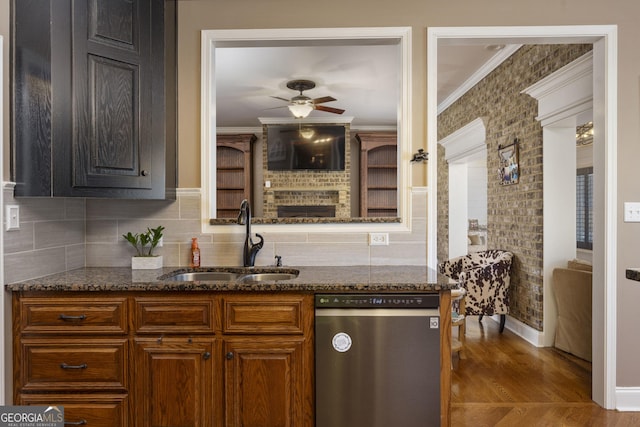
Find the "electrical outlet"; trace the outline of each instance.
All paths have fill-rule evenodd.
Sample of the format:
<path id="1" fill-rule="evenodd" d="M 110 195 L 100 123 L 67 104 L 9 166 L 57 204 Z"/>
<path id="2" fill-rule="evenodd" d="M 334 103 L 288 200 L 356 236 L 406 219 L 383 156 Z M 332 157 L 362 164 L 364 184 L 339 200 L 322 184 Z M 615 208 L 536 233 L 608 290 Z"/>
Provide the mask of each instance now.
<path id="1" fill-rule="evenodd" d="M 640 222 L 640 202 L 624 202 L 624 222 Z"/>
<path id="2" fill-rule="evenodd" d="M 369 244 L 370 246 L 377 245 L 388 245 L 389 243 L 389 237 L 388 233 L 369 233 Z"/>
<path id="3" fill-rule="evenodd" d="M 19 230 L 20 226 L 19 219 L 19 205 L 7 205 L 5 215 L 6 213 L 6 230 L 9 231 L 15 230 Z"/>

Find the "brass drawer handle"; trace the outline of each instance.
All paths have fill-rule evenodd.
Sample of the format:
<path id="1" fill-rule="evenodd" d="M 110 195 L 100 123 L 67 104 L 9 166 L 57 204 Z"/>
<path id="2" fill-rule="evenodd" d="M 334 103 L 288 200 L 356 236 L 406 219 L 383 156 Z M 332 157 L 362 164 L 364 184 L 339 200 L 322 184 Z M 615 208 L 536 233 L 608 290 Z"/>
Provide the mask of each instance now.
<path id="1" fill-rule="evenodd" d="M 63 362 L 60 366 L 63 369 L 85 369 L 89 366 L 85 363 L 78 365 L 69 365 Z"/>
<path id="2" fill-rule="evenodd" d="M 86 425 L 87 423 L 87 421 L 83 419 L 82 420 L 74 422 L 68 421 L 64 421 L 64 425 Z"/>
<path id="3" fill-rule="evenodd" d="M 60 314 L 59 317 L 60 320 L 67 321 L 80 320 L 84 320 L 86 319 L 86 315 L 82 314 L 83 315 L 70 315 Z"/>

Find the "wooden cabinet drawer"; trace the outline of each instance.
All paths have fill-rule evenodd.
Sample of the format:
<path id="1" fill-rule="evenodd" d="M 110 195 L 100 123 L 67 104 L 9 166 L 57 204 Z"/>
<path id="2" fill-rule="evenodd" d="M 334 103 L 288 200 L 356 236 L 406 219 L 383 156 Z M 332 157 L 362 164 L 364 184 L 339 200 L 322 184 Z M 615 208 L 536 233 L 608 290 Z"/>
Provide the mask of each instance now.
<path id="1" fill-rule="evenodd" d="M 127 427 L 129 424 L 127 419 L 128 405 L 128 395 L 122 395 L 52 394 L 23 394 L 19 396 L 20 402 L 16 403 L 21 405 L 64 406 L 64 415 L 65 425 L 81 425 L 89 427 Z"/>
<path id="2" fill-rule="evenodd" d="M 206 333 L 214 333 L 214 304 L 212 298 L 199 295 L 183 296 L 169 298 L 165 297 L 139 297 L 135 299 L 134 329 L 138 333 L 185 333 L 189 334 Z"/>
<path id="3" fill-rule="evenodd" d="M 114 334 L 123 334 L 127 332 L 127 309 L 126 298 L 93 298 L 89 297 L 56 299 L 31 297 L 20 299 L 20 320 L 23 333 L 45 333 L 84 334 L 91 333 Z"/>
<path id="4" fill-rule="evenodd" d="M 23 339 L 21 345 L 23 370 L 21 371 L 22 391 L 76 391 L 80 390 L 123 391 L 127 389 L 128 375 L 127 362 L 129 358 L 128 339 L 68 339 L 62 338 L 54 341 L 49 339 Z"/>
<path id="5" fill-rule="evenodd" d="M 243 295 L 241 296 L 226 296 L 222 298 L 223 310 L 223 332 L 237 334 L 303 334 L 303 305 L 304 298 L 300 296 L 276 296 L 272 298 L 268 296 L 253 296 Z"/>

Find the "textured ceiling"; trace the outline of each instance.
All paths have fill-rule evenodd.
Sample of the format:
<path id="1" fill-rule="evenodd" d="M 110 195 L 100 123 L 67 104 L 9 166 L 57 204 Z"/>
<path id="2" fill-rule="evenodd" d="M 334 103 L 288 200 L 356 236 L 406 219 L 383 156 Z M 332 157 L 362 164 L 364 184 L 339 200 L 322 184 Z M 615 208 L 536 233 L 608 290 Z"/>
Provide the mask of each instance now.
<path id="1" fill-rule="evenodd" d="M 344 109 L 344 116 L 353 117 L 353 126 L 396 126 L 400 87 L 400 60 L 399 45 L 382 45 L 267 47 L 239 47 L 217 48 L 215 63 L 216 83 L 217 127 L 238 127 L 259 126 L 259 117 L 291 117 L 285 102 L 272 96 L 289 99 L 299 93 L 286 87 L 287 81 L 294 79 L 307 79 L 316 82 L 316 88 L 303 92 L 311 98 L 331 96 L 337 100 L 322 105 Z M 438 103 L 442 102 L 496 53 L 478 45 L 472 46 L 448 46 L 440 48 L 438 54 Z M 335 114 L 313 110 L 310 117 L 326 117 L 329 121 Z"/>

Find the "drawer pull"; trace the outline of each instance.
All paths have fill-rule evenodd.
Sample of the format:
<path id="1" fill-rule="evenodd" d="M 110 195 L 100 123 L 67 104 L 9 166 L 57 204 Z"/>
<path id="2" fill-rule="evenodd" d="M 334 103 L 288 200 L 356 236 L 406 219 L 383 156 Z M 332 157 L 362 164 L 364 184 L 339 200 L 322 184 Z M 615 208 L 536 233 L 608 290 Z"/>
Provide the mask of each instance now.
<path id="1" fill-rule="evenodd" d="M 69 365 L 63 362 L 60 366 L 63 369 L 85 369 L 89 366 L 85 363 L 78 365 Z"/>
<path id="2" fill-rule="evenodd" d="M 209 352 L 205 352 L 203 355 L 203 359 L 205 360 L 209 360 L 211 356 L 211 353 Z"/>
<path id="3" fill-rule="evenodd" d="M 74 422 L 68 421 L 64 421 L 64 425 L 86 425 L 87 423 L 87 421 L 83 419 L 82 420 Z"/>
<path id="4" fill-rule="evenodd" d="M 66 321 L 70 321 L 79 320 L 81 321 L 86 319 L 86 315 L 82 314 L 83 315 L 70 315 L 60 314 L 59 317 L 60 320 Z"/>

